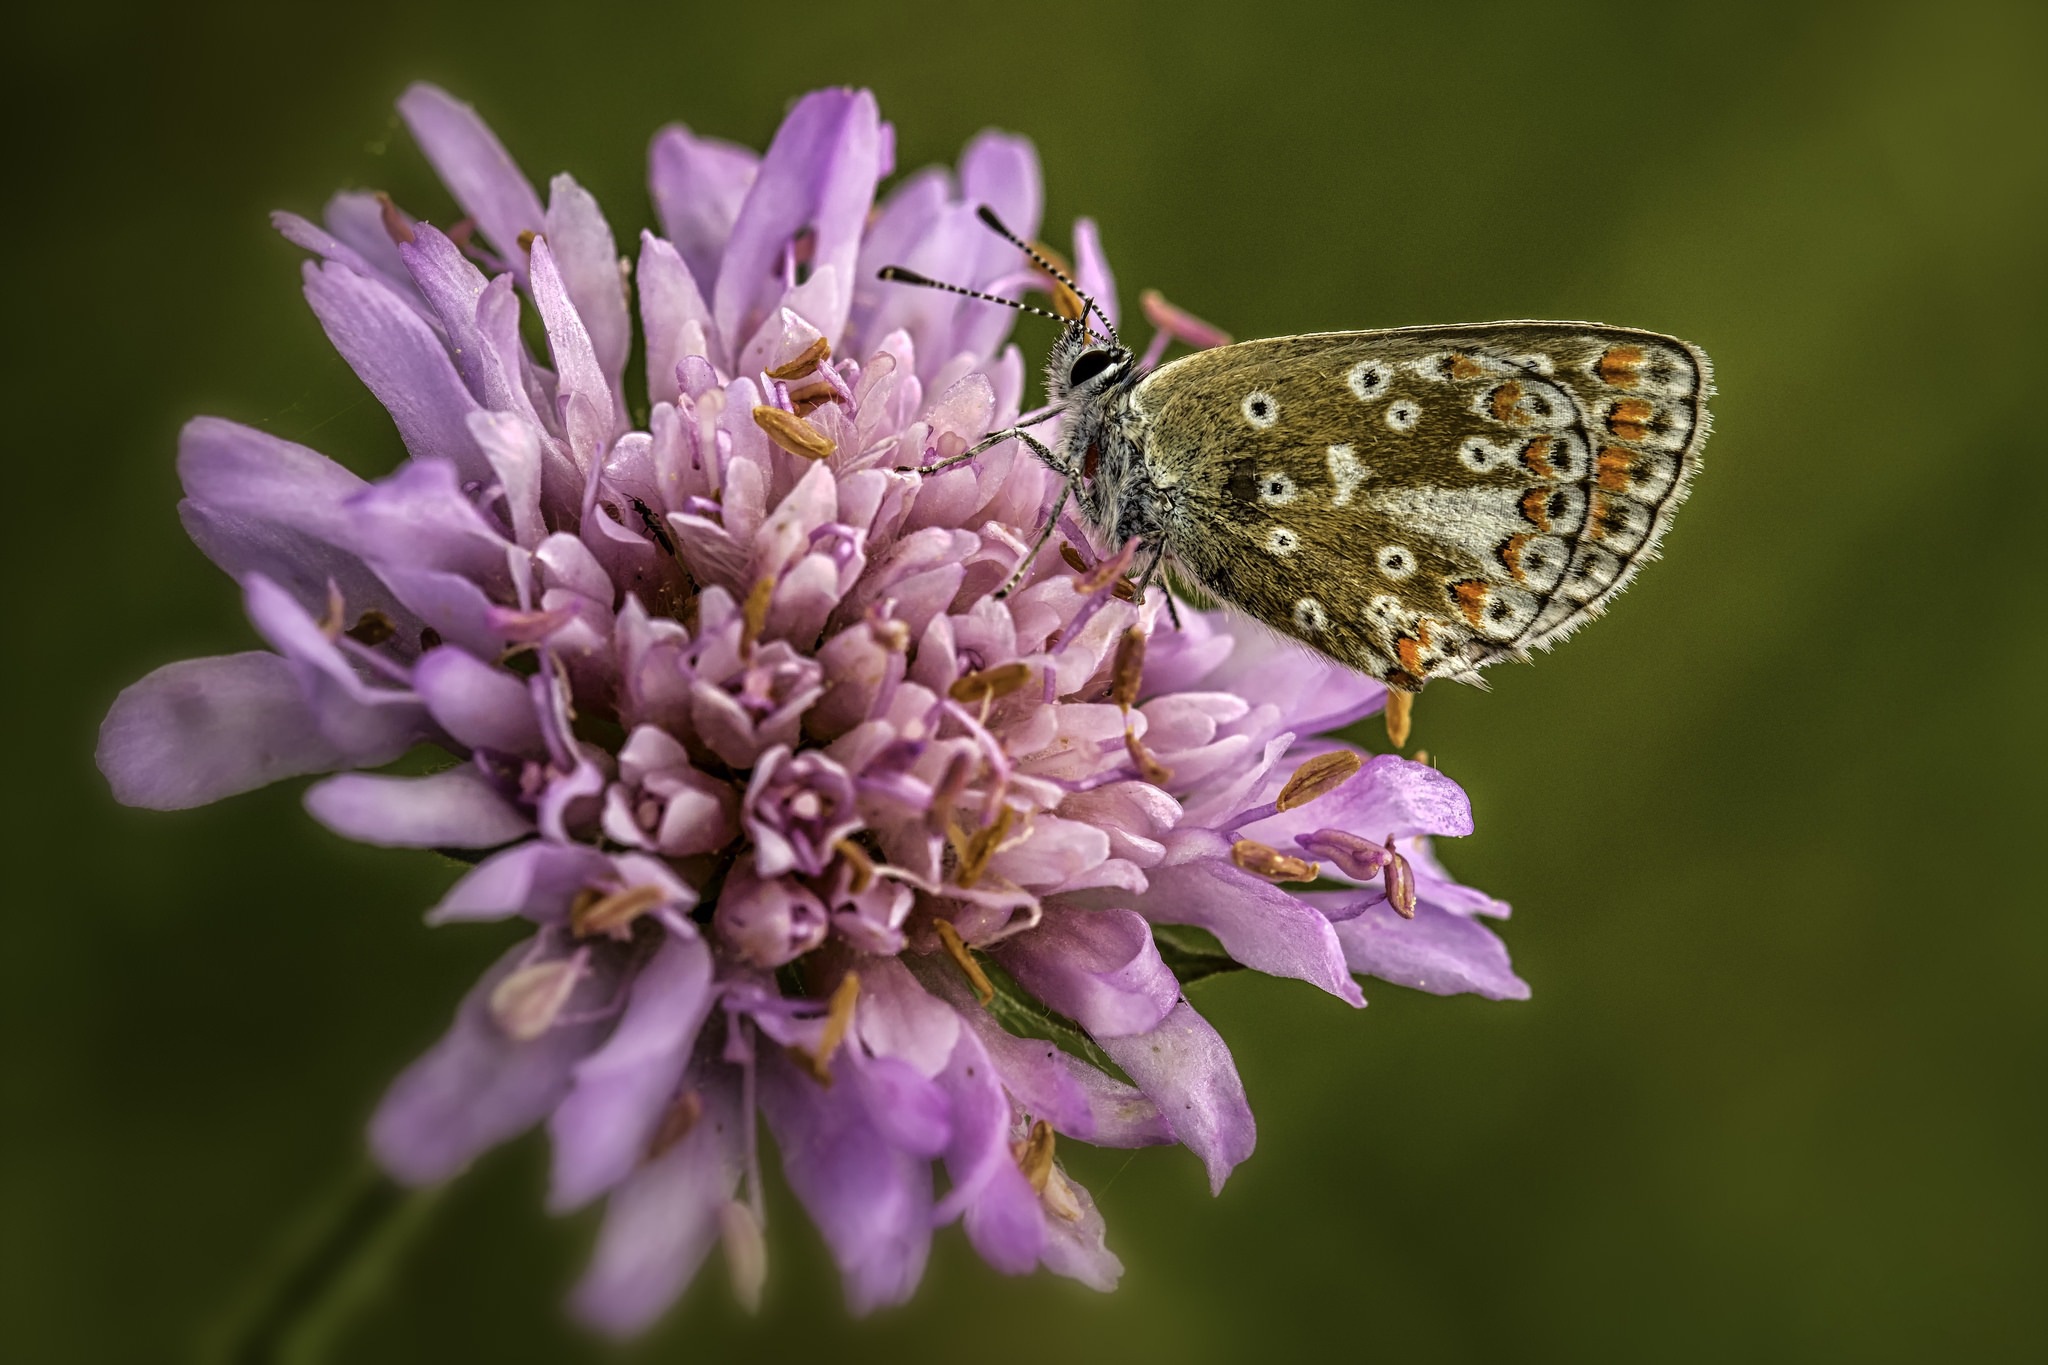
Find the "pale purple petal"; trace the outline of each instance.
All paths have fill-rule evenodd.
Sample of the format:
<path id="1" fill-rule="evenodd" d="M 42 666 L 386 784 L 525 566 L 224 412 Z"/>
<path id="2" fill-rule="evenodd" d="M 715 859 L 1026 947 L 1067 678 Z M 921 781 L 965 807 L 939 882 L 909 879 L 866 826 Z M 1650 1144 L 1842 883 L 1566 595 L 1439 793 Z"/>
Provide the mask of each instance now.
<path id="1" fill-rule="evenodd" d="M 544 234 L 568 295 L 589 335 L 596 363 L 621 410 L 625 404 L 620 384 L 631 343 L 631 327 L 622 264 L 614 236 L 595 199 L 567 173 L 552 180 Z"/>
<path id="2" fill-rule="evenodd" d="M 181 661 L 160 668 L 121 692 L 101 726 L 95 760 L 122 804 L 158 810 L 189 809 L 294 776 L 325 771 L 345 764 L 350 758 L 319 732 L 289 663 L 275 653 L 257 652 Z"/>
<path id="3" fill-rule="evenodd" d="M 487 857 L 453 885 L 426 917 L 429 924 L 469 921 L 498 920 L 521 914 L 540 923 L 566 920 L 575 895 L 600 881 L 611 868 L 611 860 L 592 847 L 531 840 Z"/>
<path id="4" fill-rule="evenodd" d="M 572 1297 L 577 1316 L 608 1334 L 623 1337 L 643 1331 L 690 1284 L 718 1235 L 718 1210 L 733 1196 L 745 1165 L 745 1124 L 741 1115 L 735 1075 L 720 1068 L 702 1065 L 693 1069 L 681 1088 L 696 1093 L 702 1111 L 683 1138 L 647 1162 L 612 1192 L 590 1265 Z"/>
<path id="5" fill-rule="evenodd" d="M 781 290 L 782 259 L 799 231 L 813 229 L 812 281 L 833 271 L 833 295 L 816 301 L 805 315 L 830 339 L 836 340 L 846 320 L 860 238 L 880 172 L 881 139 L 874 97 L 865 91 L 825 90 L 803 97 L 781 126 L 734 222 L 713 293 L 714 313 L 725 344 L 736 349 L 765 320 Z"/>
<path id="6" fill-rule="evenodd" d="M 1047 906 L 1038 927 L 1005 943 L 996 953 L 997 960 L 1035 997 L 1078 1022 L 1097 1039 L 1147 1032 L 1159 1024 L 1179 1001 L 1179 983 L 1160 957 L 1144 917 L 1125 909 L 1078 909 Z"/>
<path id="7" fill-rule="evenodd" d="M 507 671 L 487 664 L 460 649 L 446 646 L 427 651 L 414 667 L 413 684 L 432 715 L 449 735 L 463 744 L 510 754 L 541 754 L 545 749 L 527 681 Z"/>
<path id="8" fill-rule="evenodd" d="M 950 1100 L 953 1124 L 952 1141 L 944 1154 L 952 1186 L 934 1214 L 939 1223 L 964 1214 L 966 1233 L 978 1253 L 994 1268 L 1008 1274 L 1025 1274 L 1036 1266 L 1047 1237 L 1036 1194 L 1018 1167 L 1010 1149 L 1011 1107 L 989 1058 L 972 1030 L 959 1030 L 950 1062 L 939 1082 Z"/>
<path id="9" fill-rule="evenodd" d="M 308 789 L 304 801 L 310 813 L 334 832 L 361 842 L 396 847 L 490 848 L 533 832 L 533 824 L 468 767 L 417 778 L 351 774 L 331 778 Z"/>
<path id="10" fill-rule="evenodd" d="M 1360 770 L 1338 788 L 1317 800 L 1243 827 L 1242 835 L 1278 848 L 1289 848 L 1296 836 L 1323 828 L 1336 828 L 1378 841 L 1390 834 L 1403 838 L 1420 834 L 1463 836 L 1473 831 L 1470 803 L 1460 786 L 1433 767 L 1385 753 L 1368 759 Z"/>
<path id="11" fill-rule="evenodd" d="M 1365 1002 L 1345 963 L 1342 948 L 1326 918 L 1284 890 L 1218 859 L 1202 859 L 1148 870 L 1149 890 L 1132 904 L 1154 922 L 1194 925 L 1213 933 L 1233 958 L 1256 971 L 1308 981 L 1356 1007 Z"/>
<path id="12" fill-rule="evenodd" d="M 692 1046 L 711 1005 L 712 960 L 703 941 L 669 935 L 632 981 L 630 1000 L 614 1031 L 603 1045 L 576 1066 L 573 1088 L 548 1121 L 554 1152 L 550 1207 L 559 1212 L 576 1208 L 628 1177 L 646 1152 L 688 1062 Z"/>
<path id="13" fill-rule="evenodd" d="M 1414 920 L 1404 919 L 1382 901 L 1334 926 L 1353 971 L 1440 996 L 1471 992 L 1496 1000 L 1529 999 L 1531 989 L 1513 972 L 1505 945 L 1486 927 L 1476 920 L 1426 904 L 1418 905 Z M 1318 893 L 1311 899 L 1332 910 L 1359 897 L 1343 893 Z"/>
<path id="14" fill-rule="evenodd" d="M 852 1083 L 823 1086 L 775 1051 L 759 1062 L 760 1102 L 776 1141 L 786 1179 L 824 1237 L 844 1278 L 848 1305 L 857 1315 L 908 1299 L 920 1280 L 929 1249 L 932 1218 L 932 1176 L 927 1161 L 894 1147 L 876 1127 Z"/>
<path id="15" fill-rule="evenodd" d="M 331 341 L 391 416 L 408 450 L 416 457 L 451 460 L 466 479 L 483 480 L 491 473 L 468 430 L 467 417 L 478 408 L 436 334 L 389 286 L 341 266 L 308 263 L 303 267 L 305 294 Z"/>
<path id="16" fill-rule="evenodd" d="M 425 155 L 450 192 L 502 258 L 517 265 L 523 260 L 519 240 L 521 232 L 541 233 L 545 228 L 545 218 L 538 196 L 505 147 L 472 108 L 431 84 L 415 83 L 401 96 L 397 106 Z"/>
<path id="17" fill-rule="evenodd" d="M 665 238 L 671 242 L 689 268 L 700 290 L 709 293 L 717 279 L 719 262 L 743 202 L 758 173 L 761 158 L 751 150 L 715 139 L 698 136 L 682 125 L 670 125 L 655 135 L 649 150 L 649 182 Z"/>
<path id="18" fill-rule="evenodd" d="M 1232 1169 L 1251 1155 L 1256 1139 L 1256 1127 L 1230 1053 L 1219 1034 L 1184 1001 L 1150 1034 L 1100 1040 L 1105 1052 L 1154 1100 L 1177 1139 L 1197 1154 L 1206 1166 L 1213 1192 L 1219 1192 Z"/>
<path id="19" fill-rule="evenodd" d="M 573 1067 L 602 1034 L 597 1024 L 558 1026 L 525 1043 L 511 1040 L 491 1015 L 490 998 L 497 984 L 523 965 L 531 946 L 523 943 L 509 950 L 466 996 L 448 1033 L 400 1076 L 383 1099 L 371 1123 L 370 1142 L 378 1161 L 395 1177 L 414 1186 L 439 1182 L 461 1171 L 476 1155 L 540 1122 L 567 1092 Z"/>

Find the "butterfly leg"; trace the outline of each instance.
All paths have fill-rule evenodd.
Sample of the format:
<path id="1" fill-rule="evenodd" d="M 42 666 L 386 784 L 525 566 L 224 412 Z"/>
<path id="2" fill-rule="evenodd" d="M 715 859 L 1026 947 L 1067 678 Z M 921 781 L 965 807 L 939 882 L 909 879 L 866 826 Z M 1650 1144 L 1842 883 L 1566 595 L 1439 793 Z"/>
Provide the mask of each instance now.
<path id="1" fill-rule="evenodd" d="M 1040 424 L 1064 410 L 1055 406 L 1004 429 L 989 434 L 959 455 L 929 466 L 897 466 L 896 472 L 912 473 L 928 476 L 943 472 L 968 462 L 1007 440 L 1016 439 L 1026 442 L 1044 459 L 1055 468 L 1062 468 L 1045 445 L 1026 433 L 1025 428 Z"/>
<path id="2" fill-rule="evenodd" d="M 1151 559 L 1137 587 L 1137 599 L 1142 602 L 1163 563 L 1164 549 L 1162 545 L 1155 548 Z M 1171 623 L 1176 631 L 1181 630 L 1182 625 L 1171 589 L 1162 584 L 1162 588 Z"/>
<path id="3" fill-rule="evenodd" d="M 995 594 L 996 599 L 1006 598 L 1021 582 L 1028 569 L 1056 529 L 1061 515 L 1074 491 L 1077 475 L 1067 468 L 1043 442 L 1019 429 L 1014 432 L 1016 438 L 1024 442 L 1051 468 L 1063 478 L 1062 487 L 1045 524 L 1010 577 Z"/>

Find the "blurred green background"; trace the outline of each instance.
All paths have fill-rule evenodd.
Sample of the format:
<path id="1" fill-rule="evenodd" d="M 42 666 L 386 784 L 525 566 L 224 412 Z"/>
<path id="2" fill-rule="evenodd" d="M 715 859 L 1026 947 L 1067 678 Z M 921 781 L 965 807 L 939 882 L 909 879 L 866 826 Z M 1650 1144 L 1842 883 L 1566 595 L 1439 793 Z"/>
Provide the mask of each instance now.
<path id="1" fill-rule="evenodd" d="M 315 211 L 337 185 L 381 186 L 429 217 L 451 215 L 389 107 L 407 80 L 431 77 L 478 104 L 535 179 L 569 168 L 600 196 L 623 240 L 652 218 L 642 183 L 645 140 L 665 120 L 763 146 L 792 95 L 823 83 L 869 84 L 899 129 L 900 167 L 947 159 L 987 124 L 1027 132 L 1044 157 L 1052 225 L 1096 216 L 1129 303 L 1149 285 L 1241 336 L 1503 317 L 1589 317 L 1681 333 L 1713 354 L 1722 391 L 1705 470 L 1658 563 L 1603 623 L 1483 694 L 1437 686 L 1419 704 L 1416 739 L 1473 793 L 1480 831 L 1446 859 L 1518 909 L 1505 932 L 1534 1001 L 1440 1000 L 1377 984 L 1358 1015 L 1299 985 L 1237 975 L 1195 988 L 1236 1052 L 1261 1123 L 1260 1150 L 1213 1202 L 1187 1154 L 1063 1152 L 1104 1203 L 1128 1277 L 1114 1296 L 989 1273 L 949 1231 L 911 1308 L 850 1322 L 813 1231 L 778 1189 L 767 1311 L 755 1322 L 732 1309 L 717 1262 L 637 1357 L 1021 1361 L 1280 1357 L 1317 1348 L 1395 1360 L 2043 1359 L 2048 932 L 2040 883 L 2048 372 L 2048 30 L 2039 4 L 1107 6 L 423 6 L 361 0 L 346 6 L 57 4 L 10 19 L 7 371 L 12 395 L 9 861 L 21 872 L 0 967 L 0 1354 L 19 1361 L 178 1360 L 204 1351 L 358 1161 L 367 1110 L 498 947 L 491 931 L 420 926 L 453 865 L 346 845 L 303 817 L 293 785 L 170 817 L 116 809 L 90 762 L 96 724 L 118 687 L 170 658 L 251 647 L 237 598 L 176 525 L 173 436 L 190 413 L 227 414 L 379 472 L 400 446 L 297 297 L 295 252 L 268 232 L 268 208 Z M 542 1149 L 531 1139 L 482 1162 L 334 1313 L 330 1358 L 397 1362 L 605 1358 L 558 1310 L 591 1229 L 541 1212 Z"/>

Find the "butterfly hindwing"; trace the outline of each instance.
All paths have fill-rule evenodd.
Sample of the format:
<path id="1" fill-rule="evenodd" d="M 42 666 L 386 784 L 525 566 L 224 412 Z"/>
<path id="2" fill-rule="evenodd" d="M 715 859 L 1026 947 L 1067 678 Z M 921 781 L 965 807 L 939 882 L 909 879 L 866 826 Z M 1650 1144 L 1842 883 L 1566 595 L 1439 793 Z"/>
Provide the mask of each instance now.
<path id="1" fill-rule="evenodd" d="M 1707 427 L 1708 361 L 1695 347 L 1659 334 L 1580 323 L 1516 322 L 1277 338 L 1206 350 L 1163 367 L 1140 383 L 1133 398 L 1145 424 L 1145 457 L 1154 482 L 1173 492 L 1163 538 L 1177 565 L 1213 593 L 1349 665 L 1408 688 L 1549 645 L 1601 610 L 1653 551 L 1694 470 Z"/>

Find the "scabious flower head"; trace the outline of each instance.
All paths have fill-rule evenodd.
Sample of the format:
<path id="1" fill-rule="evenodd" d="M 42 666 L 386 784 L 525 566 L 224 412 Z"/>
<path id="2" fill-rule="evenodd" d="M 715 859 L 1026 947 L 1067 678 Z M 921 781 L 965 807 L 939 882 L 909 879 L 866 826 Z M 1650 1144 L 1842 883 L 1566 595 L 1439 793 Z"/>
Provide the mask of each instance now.
<path id="1" fill-rule="evenodd" d="M 399 108 L 466 217 L 441 229 L 374 195 L 337 195 L 320 224 L 279 213 L 278 230 L 307 251 L 304 294 L 335 346 L 392 416 L 412 460 L 371 483 L 307 448 L 215 418 L 191 422 L 179 448 L 185 526 L 239 585 L 266 650 L 169 664 L 122 693 L 103 726 L 98 761 L 126 803 L 183 808 L 303 774 L 315 819 L 362 842 L 453 851 L 473 865 L 430 913 L 431 923 L 518 918 L 532 931 L 481 977 L 444 1037 L 394 1083 L 370 1129 L 377 1158 L 402 1181 L 443 1181 L 492 1145 L 544 1123 L 553 1142 L 552 1206 L 608 1205 L 576 1308 L 604 1330 L 631 1333 L 659 1314 L 721 1241 L 745 1298 L 764 1274 L 761 1120 L 792 1189 L 831 1247 L 856 1311 L 904 1300 L 917 1286 L 934 1229 L 956 1221 L 989 1264 L 1016 1274 L 1041 1266 L 1106 1290 L 1121 1273 L 1093 1201 L 1059 1164 L 1056 1141 L 1189 1147 L 1217 1187 L 1253 1147 L 1254 1122 L 1228 1051 L 1168 965 L 1189 953 L 1307 982 L 1358 1006 L 1357 972 L 1440 993 L 1527 994 L 1481 917 L 1507 908 L 1450 880 L 1427 840 L 1471 831 L 1465 795 L 1434 768 L 1322 738 L 1383 705 L 1381 685 L 1288 647 L 1253 624 L 1187 610 L 1169 627 L 1162 593 L 1119 593 L 1128 559 L 1064 524 L 1066 546 L 997 598 L 1057 491 L 1056 476 L 1013 442 L 930 478 L 902 471 L 948 459 L 1018 417 L 1025 375 L 1004 308 L 876 281 L 883 263 L 998 292 L 1031 286 L 1013 250 L 975 220 L 980 203 L 1035 235 L 1041 185 L 1028 143 L 984 133 L 951 171 L 891 177 L 893 136 L 868 93 L 829 89 L 799 100 L 764 156 L 671 127 L 655 137 L 649 171 L 662 231 L 643 233 L 630 269 L 594 199 L 565 174 L 541 197 L 470 108 L 419 85 Z M 1089 224 L 1074 228 L 1080 281 L 1115 317 L 1115 287 Z M 423 744 L 451 757 L 425 777 L 374 771 Z M 627 370 L 635 308 L 644 340 L 646 418 Z M 524 307 L 537 310 L 547 355 L 521 340 Z M 1205 930 L 1199 949 L 1157 925 Z"/>

